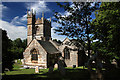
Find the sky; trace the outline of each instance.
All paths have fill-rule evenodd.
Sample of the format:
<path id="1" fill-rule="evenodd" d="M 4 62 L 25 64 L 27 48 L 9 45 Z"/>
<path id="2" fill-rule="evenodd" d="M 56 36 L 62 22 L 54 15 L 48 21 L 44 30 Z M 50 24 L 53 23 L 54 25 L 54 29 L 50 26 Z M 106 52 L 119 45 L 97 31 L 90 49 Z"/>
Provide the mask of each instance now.
<path id="1" fill-rule="evenodd" d="M 0 24 L 2 24 L 2 29 L 7 31 L 8 37 L 13 40 L 15 40 L 17 38 L 21 38 L 22 40 L 27 38 L 27 10 L 29 10 L 33 9 L 33 11 L 36 11 L 36 18 L 39 18 L 37 17 L 41 18 L 43 11 L 44 13 L 44 17 L 49 20 L 51 16 L 52 19 L 54 19 L 54 15 L 53 17 L 54 11 L 55 11 L 59 12 L 64 15 L 64 14 L 69 15 L 69 13 L 65 12 L 63 8 L 61 8 L 56 4 L 58 3 L 52 2 L 48 2 L 40 1 L 38 2 L 4 2 L 0 3 L 0 13 L 1 11 L 2 15 L 0 15 L 1 18 L 2 16 L 2 19 L 0 19 Z M 54 30 L 52 29 L 54 29 L 58 26 L 60 25 L 52 21 L 51 24 L 52 25 L 51 32 L 52 39 L 57 39 L 63 41 L 66 37 L 67 36 L 57 35 L 55 32 L 54 34 Z M 94 14 L 93 17 L 95 17 Z"/>

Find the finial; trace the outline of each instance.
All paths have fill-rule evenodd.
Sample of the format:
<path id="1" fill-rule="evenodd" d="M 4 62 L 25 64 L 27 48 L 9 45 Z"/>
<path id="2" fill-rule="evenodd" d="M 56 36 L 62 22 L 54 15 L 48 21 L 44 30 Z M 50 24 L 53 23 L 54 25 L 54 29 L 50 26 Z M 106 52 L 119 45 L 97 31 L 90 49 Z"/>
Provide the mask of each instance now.
<path id="1" fill-rule="evenodd" d="M 33 14 L 33 9 L 31 9 L 31 14 Z"/>
<path id="2" fill-rule="evenodd" d="M 42 12 L 42 16 L 44 19 L 44 12 Z"/>
<path id="3" fill-rule="evenodd" d="M 50 23 L 51 21 L 51 16 L 50 18 Z"/>
<path id="4" fill-rule="evenodd" d="M 28 8 L 27 10 L 27 15 L 28 13 Z"/>
<path id="5" fill-rule="evenodd" d="M 35 10 L 35 14 L 36 16 L 36 12 Z"/>

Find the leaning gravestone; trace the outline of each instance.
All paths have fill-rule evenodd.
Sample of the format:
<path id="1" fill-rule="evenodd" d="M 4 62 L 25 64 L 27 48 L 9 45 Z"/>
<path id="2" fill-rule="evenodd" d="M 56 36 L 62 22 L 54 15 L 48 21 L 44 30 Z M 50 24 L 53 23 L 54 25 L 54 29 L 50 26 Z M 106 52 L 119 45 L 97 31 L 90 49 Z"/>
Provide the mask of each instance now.
<path id="1" fill-rule="evenodd" d="M 65 75 L 65 71 L 64 64 L 64 59 L 61 57 L 59 57 L 58 64 L 58 69 L 62 75 Z"/>
<path id="2" fill-rule="evenodd" d="M 39 73 L 39 66 L 36 66 L 35 69 L 35 73 Z"/>
<path id="3" fill-rule="evenodd" d="M 54 66 L 50 66 L 49 69 L 49 71 L 47 72 L 52 73 L 54 68 L 52 67 Z"/>

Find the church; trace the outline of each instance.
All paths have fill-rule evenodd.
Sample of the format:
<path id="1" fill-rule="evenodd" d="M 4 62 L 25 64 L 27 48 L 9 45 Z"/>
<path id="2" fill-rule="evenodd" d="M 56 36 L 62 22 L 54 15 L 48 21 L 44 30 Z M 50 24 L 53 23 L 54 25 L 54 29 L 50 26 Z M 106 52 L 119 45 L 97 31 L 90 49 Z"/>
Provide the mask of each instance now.
<path id="1" fill-rule="evenodd" d="M 76 40 L 71 40 L 67 38 L 61 43 L 62 44 L 56 42 L 52 40 L 51 35 L 51 28 L 52 28 L 51 24 L 51 20 L 49 20 L 45 19 L 43 13 L 41 18 L 36 19 L 36 15 L 32 10 L 29 14 L 27 11 L 27 46 L 24 52 L 23 53 L 24 62 L 23 64 L 28 67 L 31 68 L 35 68 L 33 67 L 38 66 L 42 68 L 49 68 L 49 66 L 53 66 L 56 67 L 55 64 L 57 64 L 58 59 L 60 56 L 63 57 L 64 61 L 64 66 L 67 67 L 71 67 L 76 66 L 76 67 L 80 66 L 81 63 L 82 65 L 81 59 L 79 55 L 78 47 L 74 45 L 75 41 Z"/>

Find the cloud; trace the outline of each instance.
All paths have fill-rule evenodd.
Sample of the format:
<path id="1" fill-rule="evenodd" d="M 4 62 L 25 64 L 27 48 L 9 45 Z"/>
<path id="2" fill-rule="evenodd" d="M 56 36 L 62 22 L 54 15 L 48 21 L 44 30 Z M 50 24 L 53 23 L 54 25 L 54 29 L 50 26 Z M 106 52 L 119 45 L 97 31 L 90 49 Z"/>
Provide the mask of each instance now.
<path id="1" fill-rule="evenodd" d="M 26 39 L 27 37 L 27 28 L 25 27 L 27 22 L 27 10 L 25 14 L 26 15 L 21 16 L 23 17 L 18 16 L 14 17 L 11 21 L 10 23 L 6 21 L 0 20 L 0 24 L 2 24 L 2 29 L 7 31 L 7 33 L 9 37 L 9 38 L 13 40 L 17 38 Z M 43 1 L 41 1 L 37 3 L 26 3 L 26 8 L 30 10 L 33 9 L 33 11 L 36 11 L 36 15 L 38 15 L 43 12 L 49 12 L 50 10 L 47 6 L 47 4 Z M 53 39 L 57 39 L 63 41 L 65 38 L 65 36 L 55 34 L 53 29 L 56 29 L 54 28 L 60 25 L 54 22 L 52 22 L 52 26 L 53 28 L 51 30 L 51 34 Z M 63 14 L 69 15 L 69 13 L 65 12 Z M 55 18 L 53 15 L 52 19 Z M 5 5 L 4 8 L 6 8 Z M 23 26 L 20 26 L 21 25 Z"/>
<path id="2" fill-rule="evenodd" d="M 0 5 L 0 12 L 3 12 L 1 11 L 7 9 L 6 5 L 5 7 L 1 2 Z"/>
<path id="3" fill-rule="evenodd" d="M 3 11 L 8 9 L 6 5 L 5 7 L 1 2 L 0 4 L 0 19 L 1 19 L 3 15 L 2 14 Z"/>
<path id="4" fill-rule="evenodd" d="M 47 6 L 46 2 L 42 1 L 38 1 L 40 2 L 30 3 L 25 4 L 27 5 L 27 9 L 31 10 L 32 8 L 34 13 L 36 10 L 36 14 L 39 14 L 43 12 L 47 12 L 51 10 L 47 7 Z"/>
<path id="5" fill-rule="evenodd" d="M 4 30 L 6 30 L 9 37 L 9 38 L 13 40 L 17 38 L 26 39 L 27 37 L 27 28 L 25 27 L 27 22 L 27 10 L 25 14 L 26 15 L 21 16 L 23 17 L 18 16 L 14 17 L 11 21 L 10 23 L 6 21 L 0 20 L 0 23 L 2 27 L 0 27 Z M 30 3 L 26 3 L 26 8 L 30 10 L 33 9 L 35 12 L 36 10 L 36 15 L 37 15 L 43 12 L 47 12 L 51 10 L 47 7 L 47 6 L 46 2 L 42 1 L 38 1 L 40 2 Z M 0 11 L 1 13 L 3 8 L 3 10 L 6 9 L 7 9 L 7 7 L 1 4 L 0 3 L 0 7 L 2 7 L 2 9 L 0 9 Z"/>
<path id="6" fill-rule="evenodd" d="M 12 19 L 11 24 L 16 25 L 21 25 L 26 26 L 27 20 L 27 15 L 28 14 L 24 15 L 21 17 L 17 16 Z"/>
<path id="7" fill-rule="evenodd" d="M 40 2 L 29 3 L 31 2 L 27 3 L 26 2 L 26 7 L 28 10 L 32 10 L 32 8 L 34 13 L 36 10 L 36 15 L 37 15 L 43 12 L 47 12 L 51 10 L 47 7 L 47 6 L 46 2 L 42 1 L 38 1 Z M 11 24 L 16 25 L 21 25 L 25 26 L 27 21 L 27 10 L 25 14 L 26 15 L 24 15 L 21 17 L 18 16 L 14 17 L 12 21 L 11 20 Z M 30 14 L 30 11 L 29 12 Z"/>
<path id="8" fill-rule="evenodd" d="M 0 24 L 1 24 L 0 28 L 3 28 L 2 29 L 7 31 L 7 34 L 10 39 L 15 40 L 17 38 L 21 38 L 22 40 L 27 38 L 27 28 L 23 26 L 17 26 L 10 23 L 6 21 L 0 20 Z M 16 18 L 17 18 L 17 17 L 16 16 Z M 1 27 L 1 26 L 2 26 L 3 27 Z"/>

